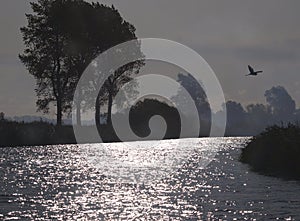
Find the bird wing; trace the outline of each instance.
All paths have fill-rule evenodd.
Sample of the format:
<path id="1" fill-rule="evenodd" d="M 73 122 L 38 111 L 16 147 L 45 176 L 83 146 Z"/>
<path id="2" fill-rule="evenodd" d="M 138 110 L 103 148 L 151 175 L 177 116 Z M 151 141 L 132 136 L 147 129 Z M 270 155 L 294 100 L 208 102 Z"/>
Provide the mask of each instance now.
<path id="1" fill-rule="evenodd" d="M 248 68 L 251 73 L 254 72 L 254 69 L 249 65 L 248 64 Z"/>

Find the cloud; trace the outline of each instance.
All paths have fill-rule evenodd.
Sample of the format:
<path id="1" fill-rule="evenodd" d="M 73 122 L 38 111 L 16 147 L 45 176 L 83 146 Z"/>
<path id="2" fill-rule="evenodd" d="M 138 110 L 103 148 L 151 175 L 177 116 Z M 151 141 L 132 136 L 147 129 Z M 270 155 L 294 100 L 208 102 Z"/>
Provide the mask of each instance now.
<path id="1" fill-rule="evenodd" d="M 251 60 L 263 62 L 271 62 L 284 61 L 295 62 L 299 61 L 300 57 L 300 52 L 294 50 L 294 49 L 287 47 L 277 48 L 269 47 L 271 48 L 263 47 L 246 47 L 242 48 L 238 48 L 234 49 L 234 52 L 235 56 L 241 59 L 246 60 Z M 300 44 L 300 39 L 299 42 Z"/>

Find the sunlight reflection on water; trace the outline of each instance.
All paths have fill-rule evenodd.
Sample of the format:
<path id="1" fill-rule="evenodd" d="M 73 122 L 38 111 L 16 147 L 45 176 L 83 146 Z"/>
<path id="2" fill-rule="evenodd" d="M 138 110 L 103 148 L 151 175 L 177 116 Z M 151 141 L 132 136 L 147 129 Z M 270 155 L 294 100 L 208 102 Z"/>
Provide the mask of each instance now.
<path id="1" fill-rule="evenodd" d="M 196 139 L 191 139 L 153 141 L 144 141 L 121 143 L 114 143 L 92 144 L 81 145 L 80 149 L 83 157 L 89 162 L 92 167 L 96 167 L 99 172 L 115 182 L 143 184 L 152 184 L 170 175 L 187 164 L 190 157 L 195 161 L 197 157 L 197 165 L 194 165 L 194 169 L 203 168 L 211 162 L 224 141 L 221 139 L 213 139 L 208 138 Z"/>
<path id="2" fill-rule="evenodd" d="M 240 149 L 250 138 L 211 138 L 207 139 L 193 139 L 189 145 L 219 145 L 219 152 L 208 166 L 204 168 L 198 163 L 202 155 L 201 151 L 188 152 L 188 154 L 178 155 L 184 157 L 178 167 L 170 174 L 162 179 L 154 179 L 152 183 L 140 184 L 121 182 L 116 181 L 116 176 L 109 176 L 117 170 L 112 161 L 106 171 L 87 160 L 85 155 L 87 146 L 83 145 L 69 145 L 23 148 L 6 148 L 0 149 L 0 220 L 20 219 L 25 220 L 132 220 L 170 220 L 232 220 L 237 219 L 255 220 L 278 218 L 285 219 L 300 220 L 299 210 L 300 206 L 299 196 L 300 192 L 299 182 L 287 181 L 258 175 L 249 171 L 247 166 L 238 162 Z M 123 157 L 121 151 L 115 156 Z M 150 166 L 156 160 L 150 159 Z M 122 176 L 126 176 L 123 170 Z M 96 159 L 100 156 L 94 155 Z M 160 153 L 155 153 L 157 157 Z M 147 175 L 151 177 L 151 172 Z"/>

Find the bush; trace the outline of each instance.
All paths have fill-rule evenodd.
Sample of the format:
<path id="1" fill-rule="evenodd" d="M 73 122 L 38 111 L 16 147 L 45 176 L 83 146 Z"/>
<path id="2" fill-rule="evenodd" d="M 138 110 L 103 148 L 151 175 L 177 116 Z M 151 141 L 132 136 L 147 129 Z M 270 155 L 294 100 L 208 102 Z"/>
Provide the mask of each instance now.
<path id="1" fill-rule="evenodd" d="M 300 180 L 300 129 L 299 125 L 288 124 L 286 127 L 282 126 L 275 126 L 269 127 L 263 132 L 259 135 L 254 137 L 251 141 L 242 151 L 240 159 L 241 162 L 249 164 L 252 170 L 263 174 L 273 176 L 285 178 L 290 179 L 296 179 Z"/>

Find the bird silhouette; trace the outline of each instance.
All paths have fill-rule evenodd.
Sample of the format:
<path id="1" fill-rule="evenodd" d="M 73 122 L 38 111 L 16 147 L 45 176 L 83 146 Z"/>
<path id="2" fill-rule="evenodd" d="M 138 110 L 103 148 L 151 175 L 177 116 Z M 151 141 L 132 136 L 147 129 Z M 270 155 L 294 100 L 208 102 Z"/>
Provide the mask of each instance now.
<path id="1" fill-rule="evenodd" d="M 258 74 L 264 72 L 262 71 L 254 71 L 254 69 L 249 65 L 248 64 L 248 68 L 250 72 L 250 73 L 245 76 L 257 76 Z"/>

